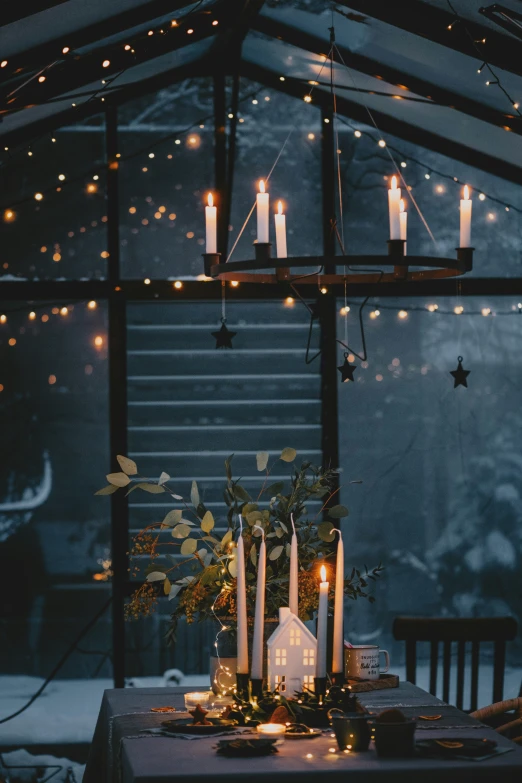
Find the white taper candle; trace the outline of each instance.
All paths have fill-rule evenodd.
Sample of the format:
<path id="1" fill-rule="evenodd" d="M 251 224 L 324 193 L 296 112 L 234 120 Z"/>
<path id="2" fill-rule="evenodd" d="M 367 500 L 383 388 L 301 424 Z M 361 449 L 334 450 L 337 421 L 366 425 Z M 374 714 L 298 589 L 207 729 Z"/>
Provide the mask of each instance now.
<path id="1" fill-rule="evenodd" d="M 291 516 L 291 520 L 293 531 L 291 542 L 290 563 L 289 596 L 289 607 L 291 612 L 297 616 L 298 616 L 298 544 L 294 522 L 292 513 Z"/>
<path id="2" fill-rule="evenodd" d="M 408 216 L 405 210 L 405 206 L 404 199 L 400 199 L 400 239 L 404 241 L 404 255 L 408 254 L 407 253 L 407 246 L 406 242 L 407 238 L 407 220 Z"/>
<path id="3" fill-rule="evenodd" d="M 344 672 L 344 629 L 343 625 L 344 617 L 344 549 L 341 531 L 338 529 L 338 542 L 336 556 L 336 573 L 335 584 L 334 617 L 333 649 L 332 664 L 332 672 L 337 674 Z"/>
<path id="4" fill-rule="evenodd" d="M 286 217 L 283 212 L 283 206 L 281 200 L 278 203 L 278 211 L 274 216 L 275 221 L 276 243 L 276 250 L 277 258 L 287 258 L 286 222 Z"/>
<path id="5" fill-rule="evenodd" d="M 329 584 L 326 580 L 326 570 L 324 566 L 321 567 L 321 582 L 319 588 L 319 602 L 317 624 L 317 647 L 316 670 L 316 678 L 325 678 L 327 670 L 327 629 L 328 607 L 328 596 Z"/>
<path id="6" fill-rule="evenodd" d="M 213 204 L 213 198 L 212 193 L 208 193 L 208 205 L 205 209 L 206 221 L 206 253 L 217 253 L 217 208 Z"/>
<path id="7" fill-rule="evenodd" d="M 469 195 L 469 189 L 467 185 L 465 185 L 463 191 L 463 197 L 460 202 L 460 248 L 471 247 L 471 226 L 472 206 L 472 202 Z"/>
<path id="8" fill-rule="evenodd" d="M 237 560 L 237 656 L 237 673 L 248 673 L 248 636 L 247 617 L 246 594 L 246 581 L 244 551 L 244 544 L 242 534 L 242 519 L 240 514 L 240 531 L 237 546 L 236 556 Z"/>
<path id="9" fill-rule="evenodd" d="M 259 552 L 255 613 L 253 640 L 251 672 L 251 679 L 263 679 L 263 666 L 264 632 L 265 598 L 266 576 L 266 548 L 264 530 Z"/>
<path id="10" fill-rule="evenodd" d="M 259 185 L 259 191 L 256 198 L 257 214 L 257 243 L 269 243 L 269 194 L 265 190 L 265 184 L 263 180 L 260 180 Z"/>
<path id="11" fill-rule="evenodd" d="M 391 180 L 391 186 L 388 192 L 389 210 L 390 238 L 391 240 L 400 239 L 400 207 L 401 189 L 397 185 L 397 177 L 393 176 Z"/>

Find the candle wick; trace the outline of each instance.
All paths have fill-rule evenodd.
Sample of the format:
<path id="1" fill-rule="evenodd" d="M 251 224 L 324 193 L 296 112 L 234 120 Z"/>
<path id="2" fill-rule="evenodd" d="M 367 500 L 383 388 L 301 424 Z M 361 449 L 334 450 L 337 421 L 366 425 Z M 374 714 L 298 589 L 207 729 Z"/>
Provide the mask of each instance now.
<path id="1" fill-rule="evenodd" d="M 294 522 L 293 515 L 292 513 L 290 514 L 291 522 L 292 526 L 294 535 L 296 534 L 295 526 Z"/>
<path id="2" fill-rule="evenodd" d="M 265 533 L 264 529 L 260 526 L 256 524 L 253 527 L 258 529 L 261 530 L 262 534 L 262 539 L 264 542 L 265 538 Z"/>

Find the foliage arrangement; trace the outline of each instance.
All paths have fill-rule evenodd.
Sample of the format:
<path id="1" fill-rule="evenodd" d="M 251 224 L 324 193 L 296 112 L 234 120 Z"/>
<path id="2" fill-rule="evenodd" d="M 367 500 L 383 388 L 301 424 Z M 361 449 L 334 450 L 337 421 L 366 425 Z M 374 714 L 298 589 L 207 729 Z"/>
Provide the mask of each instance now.
<path id="1" fill-rule="evenodd" d="M 133 561 L 133 576 L 141 573 L 140 561 L 146 556 L 149 561 L 144 572 L 146 581 L 137 588 L 126 607 L 127 619 L 136 619 L 152 613 L 162 595 L 175 602 L 169 635 L 172 639 L 178 619 L 184 617 L 188 623 L 224 616 L 232 629 L 236 620 L 237 541 L 241 524 L 245 550 L 248 612 L 250 622 L 254 613 L 259 542 L 264 531 L 267 549 L 266 592 L 266 616 L 277 616 L 280 607 L 287 605 L 290 562 L 290 545 L 294 522 L 298 543 L 299 567 L 299 615 L 302 620 L 309 620 L 318 606 L 319 590 L 319 567 L 324 563 L 327 568 L 334 555 L 331 544 L 336 538 L 335 523 L 349 514 L 345 506 L 331 504 L 335 494 L 336 472 L 304 462 L 295 468 L 296 450 L 287 447 L 269 468 L 269 453 L 260 451 L 256 456 L 257 470 L 266 474 L 263 484 L 255 499 L 232 475 L 232 456 L 225 460 L 226 479 L 223 497 L 228 508 L 225 534 L 217 534 L 215 516 L 206 508 L 196 482 L 192 482 L 190 498 L 186 499 L 172 489 L 170 476 L 164 472 L 157 480 L 140 476 L 135 461 L 123 456 L 117 457 L 122 472 L 107 475 L 108 485 L 95 494 L 108 495 L 123 489 L 128 494 L 136 490 L 154 494 L 168 493 L 181 508 L 171 509 L 161 521 L 153 522 L 135 536 L 130 554 Z M 345 594 L 352 599 L 362 597 L 374 600 L 367 590 L 370 583 L 378 578 L 382 569 L 380 565 L 370 571 L 365 567 L 363 573 L 354 567 L 345 581 Z M 270 483 L 270 474 L 278 461 L 293 465 L 288 486 L 283 482 Z M 312 500 L 319 500 L 322 507 L 312 519 L 306 505 Z M 329 568 L 331 585 L 334 576 Z"/>

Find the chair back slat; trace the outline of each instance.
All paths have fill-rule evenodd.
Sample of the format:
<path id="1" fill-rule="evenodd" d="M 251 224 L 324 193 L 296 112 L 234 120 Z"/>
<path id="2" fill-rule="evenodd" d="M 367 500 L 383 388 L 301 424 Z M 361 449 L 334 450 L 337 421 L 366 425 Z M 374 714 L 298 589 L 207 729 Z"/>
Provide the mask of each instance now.
<path id="1" fill-rule="evenodd" d="M 449 703 L 450 685 L 451 657 L 451 647 L 452 645 L 450 641 L 445 641 L 443 648 L 443 700 Z"/>
<path id="2" fill-rule="evenodd" d="M 415 684 L 416 680 L 416 644 L 415 640 L 407 640 L 406 645 L 406 680 L 414 684 Z"/>
<path id="3" fill-rule="evenodd" d="M 431 694 L 436 695 L 437 689 L 438 660 L 438 649 L 439 645 L 438 641 L 435 640 L 430 643 L 430 684 L 429 689 Z"/>
<path id="4" fill-rule="evenodd" d="M 506 646 L 505 641 L 498 641 L 495 643 L 494 654 L 493 687 L 493 703 L 501 701 L 503 697 L 504 676 L 505 664 Z"/>
<path id="5" fill-rule="evenodd" d="M 465 669 L 465 664 L 466 642 L 460 641 L 458 642 L 457 663 L 457 680 L 456 703 L 457 709 L 463 709 L 464 693 Z"/>
<path id="6" fill-rule="evenodd" d="M 471 680 L 470 703 L 471 712 L 477 709 L 478 701 L 478 690 L 479 668 L 479 664 L 480 642 L 474 641 L 472 644 L 471 669 Z"/>
<path id="7" fill-rule="evenodd" d="M 397 617 L 393 624 L 394 639 L 406 642 L 406 678 L 415 684 L 416 678 L 416 642 L 427 641 L 431 643 L 430 658 L 430 692 L 436 695 L 437 681 L 439 641 L 443 643 L 443 671 L 442 694 L 444 701 L 449 701 L 450 689 L 452 643 L 458 643 L 457 656 L 457 676 L 456 701 L 459 708 L 463 709 L 466 653 L 466 643 L 471 642 L 471 678 L 470 683 L 471 709 L 476 711 L 478 702 L 479 658 L 481 642 L 494 642 L 493 702 L 502 701 L 506 650 L 506 641 L 511 641 L 516 637 L 518 626 L 516 621 L 511 617 L 481 618 L 435 618 Z"/>

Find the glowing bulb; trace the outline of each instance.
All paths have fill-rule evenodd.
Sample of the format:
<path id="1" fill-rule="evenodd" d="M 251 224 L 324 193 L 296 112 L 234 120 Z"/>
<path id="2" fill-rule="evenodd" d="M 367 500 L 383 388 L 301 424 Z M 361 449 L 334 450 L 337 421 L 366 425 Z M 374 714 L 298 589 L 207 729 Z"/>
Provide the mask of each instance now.
<path id="1" fill-rule="evenodd" d="M 312 100 L 311 96 L 310 95 L 306 95 L 304 96 L 304 100 L 306 103 L 310 103 Z"/>
<path id="2" fill-rule="evenodd" d="M 357 138 L 361 138 L 362 134 L 361 131 L 357 130 L 354 131 L 354 136 Z"/>
<path id="3" fill-rule="evenodd" d="M 324 286 L 320 288 L 320 293 L 322 294 L 326 294 L 328 291 L 327 287 Z"/>
<path id="4" fill-rule="evenodd" d="M 64 316 L 68 315 L 68 308 L 65 306 L 60 309 L 60 313 L 63 317 Z"/>
<path id="5" fill-rule="evenodd" d="M 379 139 L 378 145 L 379 147 L 384 148 L 386 146 L 386 142 L 382 139 L 380 141 Z"/>
<path id="6" fill-rule="evenodd" d="M 191 28 L 190 27 L 187 31 L 187 35 L 188 33 L 189 35 L 193 34 L 194 30 Z"/>
<path id="7" fill-rule="evenodd" d="M 39 192 L 38 192 L 34 194 L 34 196 L 35 200 L 40 201 L 43 199 L 43 194 Z"/>
<path id="8" fill-rule="evenodd" d="M 324 565 L 322 565 L 320 570 L 321 580 L 323 583 L 326 582 L 326 569 Z"/>
<path id="9" fill-rule="evenodd" d="M 425 176 L 425 179 L 429 180 L 430 179 L 430 175 L 431 174 L 427 173 L 423 176 Z"/>
<path id="10" fill-rule="evenodd" d="M 428 311 L 430 312 L 434 312 L 438 309 L 438 305 L 436 304 L 429 304 L 427 307 Z"/>
<path id="11" fill-rule="evenodd" d="M 42 75 L 38 77 L 38 82 L 41 83 L 45 82 L 46 78 L 44 75 Z"/>
<path id="12" fill-rule="evenodd" d="M 36 313 L 33 311 L 31 311 L 28 316 L 30 320 L 34 320 L 36 317 Z"/>
<path id="13" fill-rule="evenodd" d="M 7 321 L 7 316 L 5 314 L 1 314 L 0 317 L 0 323 L 5 324 Z"/>
<path id="14" fill-rule="evenodd" d="M 478 200 L 484 201 L 486 199 L 486 195 L 484 193 L 480 193 L 478 197 L 480 199 Z"/>
<path id="15" fill-rule="evenodd" d="M 218 20 L 214 20 L 212 23 L 212 26 L 217 26 L 219 24 Z"/>
<path id="16" fill-rule="evenodd" d="M 8 62 L 8 61 L 4 59 L 0 63 L 0 67 L 3 68 L 7 66 Z"/>
<path id="17" fill-rule="evenodd" d="M 107 59 L 102 62 L 102 67 L 106 68 L 110 66 L 110 60 Z"/>
<path id="18" fill-rule="evenodd" d="M 174 286 L 174 288 L 179 290 L 180 289 L 183 287 L 183 283 L 182 282 L 178 280 L 179 281 L 175 281 Z"/>
<path id="19" fill-rule="evenodd" d="M 486 317 L 487 316 L 491 314 L 491 309 L 486 307 L 481 309 L 481 314 Z"/>
<path id="20" fill-rule="evenodd" d="M 291 307 L 294 305 L 295 301 L 293 297 L 289 296 L 285 298 L 285 305 L 289 307 Z"/>
<path id="21" fill-rule="evenodd" d="M 127 44 L 127 45 L 124 46 L 124 49 L 125 51 L 129 51 L 131 48 L 131 46 Z"/>
<path id="22" fill-rule="evenodd" d="M 64 181 L 65 180 L 65 176 L 64 174 L 60 174 L 59 173 L 58 178 L 60 181 Z"/>
<path id="23" fill-rule="evenodd" d="M 95 310 L 97 307 L 97 302 L 93 300 L 90 300 L 87 305 L 88 309 L 93 310 Z"/>
<path id="24" fill-rule="evenodd" d="M 13 210 L 9 209 L 5 209 L 3 215 L 3 219 L 5 223 L 13 222 L 16 218 L 16 214 Z"/>
<path id="25" fill-rule="evenodd" d="M 239 281 L 231 281 L 231 286 L 234 287 L 238 287 L 239 285 Z"/>
<path id="26" fill-rule="evenodd" d="M 265 184 L 264 180 L 260 180 L 259 183 L 259 192 L 261 193 L 265 193 Z"/>
<path id="27" fill-rule="evenodd" d="M 407 311 L 403 310 L 400 310 L 398 313 L 398 317 L 401 319 L 405 319 L 409 316 L 408 315 Z"/>
<path id="28" fill-rule="evenodd" d="M 437 185 L 435 189 L 438 194 L 441 194 L 445 192 L 445 189 L 443 185 L 439 184 L 440 185 Z"/>
<path id="29" fill-rule="evenodd" d="M 464 310 L 464 307 L 461 305 L 459 305 L 454 308 L 454 313 L 458 315 L 462 314 Z"/>
<path id="30" fill-rule="evenodd" d="M 70 49 L 68 46 L 66 46 L 62 48 L 62 54 L 66 54 L 69 53 Z"/>
<path id="31" fill-rule="evenodd" d="M 315 138 L 315 134 L 313 133 L 309 133 L 307 137 L 310 140 L 314 140 Z"/>
<path id="32" fill-rule="evenodd" d="M 144 284 L 146 285 L 150 285 L 151 281 L 149 278 L 145 278 L 144 280 Z"/>

